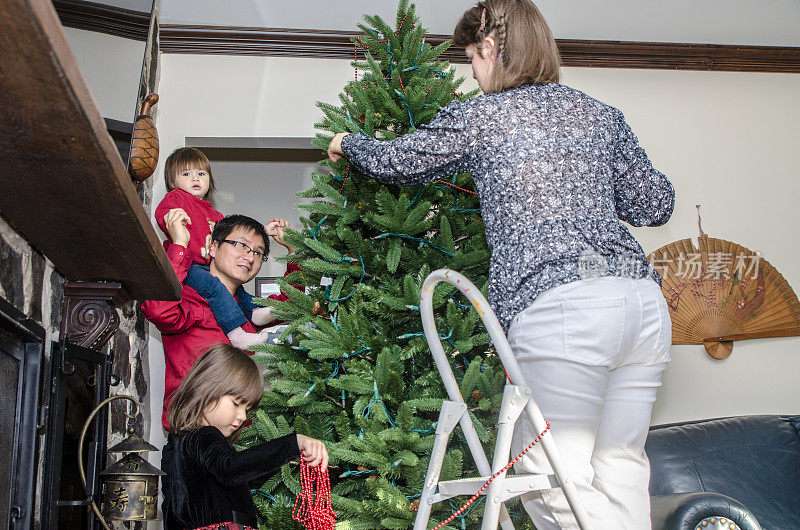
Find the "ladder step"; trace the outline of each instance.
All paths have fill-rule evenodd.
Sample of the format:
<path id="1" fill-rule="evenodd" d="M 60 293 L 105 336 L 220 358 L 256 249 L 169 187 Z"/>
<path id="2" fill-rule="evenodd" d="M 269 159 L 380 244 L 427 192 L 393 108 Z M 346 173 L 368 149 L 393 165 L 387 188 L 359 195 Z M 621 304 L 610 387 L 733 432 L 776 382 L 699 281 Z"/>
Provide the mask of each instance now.
<path id="1" fill-rule="evenodd" d="M 558 483 L 554 475 L 535 474 L 507 475 L 503 480 L 503 497 L 510 498 L 529 491 L 544 490 L 559 487 Z M 438 483 L 438 493 L 443 499 L 461 495 L 475 495 L 490 477 L 475 477 L 442 482 Z M 486 494 L 487 488 L 482 494 Z"/>

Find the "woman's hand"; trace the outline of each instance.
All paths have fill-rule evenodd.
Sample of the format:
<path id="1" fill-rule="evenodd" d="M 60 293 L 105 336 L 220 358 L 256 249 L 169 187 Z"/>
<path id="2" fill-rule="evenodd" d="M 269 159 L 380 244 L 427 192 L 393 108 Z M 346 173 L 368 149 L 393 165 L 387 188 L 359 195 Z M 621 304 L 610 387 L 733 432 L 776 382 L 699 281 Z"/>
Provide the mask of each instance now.
<path id="1" fill-rule="evenodd" d="M 299 449 L 302 453 L 302 457 L 312 468 L 320 464 L 322 470 L 327 469 L 328 463 L 328 453 L 326 447 L 323 442 L 300 434 L 296 434 Z"/>
<path id="2" fill-rule="evenodd" d="M 187 213 L 182 208 L 175 208 L 168 211 L 164 218 L 164 222 L 169 236 L 173 243 L 187 248 L 191 237 L 188 230 L 187 225 L 191 224 L 191 220 Z"/>
<path id="3" fill-rule="evenodd" d="M 277 243 L 283 246 L 291 253 L 295 250 L 286 242 L 284 240 L 285 228 L 291 228 L 290 223 L 284 219 L 278 218 L 274 218 L 265 225 L 265 230 L 268 236 L 272 237 Z"/>
<path id="4" fill-rule="evenodd" d="M 342 145 L 342 139 L 350 133 L 337 133 L 330 142 L 327 153 L 330 159 L 335 162 L 339 160 L 343 156 Z"/>

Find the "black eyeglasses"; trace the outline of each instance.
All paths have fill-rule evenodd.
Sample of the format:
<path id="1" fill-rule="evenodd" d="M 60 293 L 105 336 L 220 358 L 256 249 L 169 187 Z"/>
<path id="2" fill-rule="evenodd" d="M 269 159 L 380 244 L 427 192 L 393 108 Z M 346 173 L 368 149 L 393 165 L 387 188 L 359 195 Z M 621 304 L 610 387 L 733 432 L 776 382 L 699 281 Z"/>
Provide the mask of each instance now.
<path id="1" fill-rule="evenodd" d="M 252 253 L 255 259 L 259 259 L 263 262 L 267 262 L 268 258 L 262 251 L 255 250 L 248 245 L 240 241 L 223 239 L 219 243 L 227 243 L 231 244 L 235 248 L 241 248 L 244 254 L 248 254 Z"/>

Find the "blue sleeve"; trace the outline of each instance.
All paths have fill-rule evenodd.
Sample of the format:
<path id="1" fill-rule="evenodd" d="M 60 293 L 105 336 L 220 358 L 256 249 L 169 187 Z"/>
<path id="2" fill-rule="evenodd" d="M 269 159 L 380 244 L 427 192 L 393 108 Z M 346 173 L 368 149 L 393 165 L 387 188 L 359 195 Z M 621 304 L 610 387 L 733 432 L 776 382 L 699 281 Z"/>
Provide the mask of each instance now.
<path id="1" fill-rule="evenodd" d="M 238 304 L 245 317 L 248 320 L 252 320 L 252 313 L 255 308 L 260 307 L 252 301 L 254 297 L 245 290 L 243 286 L 240 286 L 237 290 L 235 294 Z"/>
<path id="2" fill-rule="evenodd" d="M 342 149 L 353 165 L 360 173 L 387 184 L 413 185 L 428 182 L 437 178 L 449 177 L 454 173 L 465 171 L 465 162 L 469 149 L 469 144 L 462 103 L 456 101 L 445 107 L 427 124 L 421 125 L 413 132 L 389 141 L 380 141 L 361 134 L 350 134 L 342 140 Z"/>
<path id="3" fill-rule="evenodd" d="M 625 120 L 621 112 L 617 111 L 615 144 L 611 164 L 613 173 L 616 209 L 618 217 L 634 226 L 660 226 L 667 222 L 671 216 L 674 208 L 675 194 L 673 186 L 663 174 L 654 168 L 645 151 L 639 144 L 637 138 Z"/>
<path id="4" fill-rule="evenodd" d="M 234 329 L 245 324 L 248 320 L 236 300 L 219 279 L 211 274 L 207 265 L 192 264 L 183 283 L 192 288 L 207 301 L 221 329 L 227 334 Z"/>

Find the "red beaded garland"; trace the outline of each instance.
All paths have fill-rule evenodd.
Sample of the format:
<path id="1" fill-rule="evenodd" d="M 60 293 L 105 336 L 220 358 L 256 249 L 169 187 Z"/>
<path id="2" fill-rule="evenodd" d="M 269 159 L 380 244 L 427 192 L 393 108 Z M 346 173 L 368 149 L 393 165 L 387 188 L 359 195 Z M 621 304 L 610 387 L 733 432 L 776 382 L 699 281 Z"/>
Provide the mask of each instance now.
<path id="1" fill-rule="evenodd" d="M 453 187 L 461 191 L 475 195 L 477 195 L 477 193 L 473 191 L 463 188 L 449 182 L 442 180 L 437 180 L 437 182 Z"/>
<path id="2" fill-rule="evenodd" d="M 347 171 L 343 180 L 342 183 L 340 190 L 339 189 L 340 194 L 342 194 L 350 171 L 350 166 L 348 166 Z"/>
<path id="3" fill-rule="evenodd" d="M 318 466 L 312 468 L 306 461 L 301 458 L 300 471 L 301 492 L 297 496 L 292 513 L 292 518 L 305 526 L 307 530 L 335 530 L 336 514 L 332 509 L 329 474 L 327 469 L 323 470 Z"/>
<path id="4" fill-rule="evenodd" d="M 219 523 L 206 526 L 201 526 L 200 528 L 196 528 L 193 530 L 254 530 L 252 526 L 243 526 L 236 523 L 226 522 L 224 523 Z"/>
<path id="5" fill-rule="evenodd" d="M 545 421 L 546 427 L 523 451 L 501 469 L 492 475 L 481 487 L 475 495 L 474 495 L 447 519 L 432 529 L 433 530 L 438 530 L 448 524 L 457 517 L 479 498 L 480 496 L 493 481 L 496 477 L 510 469 L 521 457 L 538 443 L 550 428 L 549 422 Z"/>

